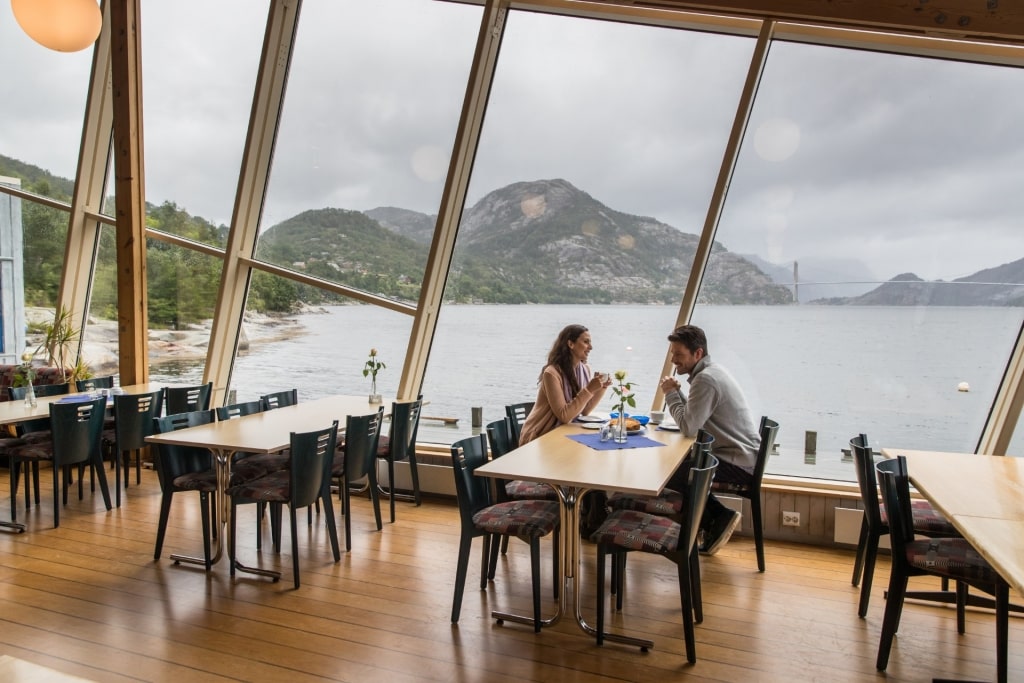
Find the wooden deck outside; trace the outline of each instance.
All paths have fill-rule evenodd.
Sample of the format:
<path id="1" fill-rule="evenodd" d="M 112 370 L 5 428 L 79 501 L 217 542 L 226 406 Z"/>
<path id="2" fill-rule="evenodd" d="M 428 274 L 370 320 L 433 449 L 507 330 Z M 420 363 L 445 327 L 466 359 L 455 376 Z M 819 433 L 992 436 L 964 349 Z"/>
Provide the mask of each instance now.
<path id="1" fill-rule="evenodd" d="M 449 624 L 460 521 L 453 501 L 430 499 L 420 508 L 400 501 L 395 524 L 376 532 L 368 499 L 354 500 L 353 551 L 333 565 L 322 524 L 307 528 L 300 514 L 302 588 L 293 591 L 287 528 L 280 557 L 269 550 L 269 529 L 264 526 L 265 551 L 257 555 L 253 506 L 241 508 L 239 549 L 245 563 L 283 570 L 280 583 L 246 576 L 231 580 L 223 563 L 207 574 L 201 568 L 173 565 L 168 554 L 200 552 L 197 494 L 177 494 L 162 560 L 152 560 L 160 497 L 155 472 L 144 471 L 142 487 L 130 486 L 123 507 L 106 513 L 97 494 L 69 502 L 58 530 L 51 529 L 50 470 L 43 470 L 43 504 L 19 515 L 29 527 L 27 534 L 0 533 L 0 654 L 94 681 L 509 681 L 930 681 L 934 678 L 994 680 L 994 618 L 984 611 L 969 611 L 966 635 L 957 635 L 953 609 L 908 602 L 887 675 L 874 668 L 889 562 L 880 560 L 868 619 L 856 618 L 857 590 L 849 584 L 854 553 L 772 541 L 767 548 L 767 573 L 756 573 L 752 540 L 738 537 L 716 556 L 703 560 L 705 622 L 697 627 L 698 664 L 686 664 L 674 566 L 664 559 L 640 554 L 631 555 L 624 613 L 612 616 L 611 627 L 653 638 L 656 647 L 648 653 L 615 644 L 598 647 L 568 619 L 536 636 L 528 627 L 495 624 L 488 614 L 494 607 L 529 613 L 529 563 L 525 544 L 513 543 L 488 590 L 478 591 L 480 540 L 475 543 L 460 624 Z M 1010 680 L 1024 680 L 1024 622 L 1011 616 Z M 593 614 L 593 547 L 585 543 L 584 590 L 587 614 Z M 0 482 L 0 504 L 6 517 L 10 500 L 5 471 Z M 546 598 L 550 596 L 550 563 L 543 563 Z"/>

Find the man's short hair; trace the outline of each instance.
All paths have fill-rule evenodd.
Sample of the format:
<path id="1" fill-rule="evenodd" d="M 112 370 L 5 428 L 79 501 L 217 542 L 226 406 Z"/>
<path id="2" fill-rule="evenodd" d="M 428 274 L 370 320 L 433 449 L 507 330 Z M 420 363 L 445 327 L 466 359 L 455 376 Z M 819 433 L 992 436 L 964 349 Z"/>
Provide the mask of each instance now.
<path id="1" fill-rule="evenodd" d="M 695 353 L 698 349 L 702 349 L 706 356 L 708 352 L 707 345 L 707 339 L 704 331 L 699 327 L 692 325 L 684 325 L 675 329 L 668 337 L 668 341 L 683 344 L 691 353 Z"/>

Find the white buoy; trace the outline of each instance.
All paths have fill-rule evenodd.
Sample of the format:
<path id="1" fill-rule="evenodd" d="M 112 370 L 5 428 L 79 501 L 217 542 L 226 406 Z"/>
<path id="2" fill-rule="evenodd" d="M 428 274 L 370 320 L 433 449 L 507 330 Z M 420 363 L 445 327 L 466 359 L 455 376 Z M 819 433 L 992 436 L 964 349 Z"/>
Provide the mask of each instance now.
<path id="1" fill-rule="evenodd" d="M 963 381 L 958 384 L 957 389 L 960 392 L 969 392 L 970 388 L 968 383 L 965 381 Z"/>

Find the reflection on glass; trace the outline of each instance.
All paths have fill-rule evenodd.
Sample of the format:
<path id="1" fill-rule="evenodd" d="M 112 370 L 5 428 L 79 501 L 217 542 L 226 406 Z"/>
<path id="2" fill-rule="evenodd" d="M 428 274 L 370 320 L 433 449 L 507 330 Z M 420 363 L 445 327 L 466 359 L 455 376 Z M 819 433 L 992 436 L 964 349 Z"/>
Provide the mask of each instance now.
<path id="1" fill-rule="evenodd" d="M 152 204 L 169 203 L 225 233 L 231 217 L 267 14 L 268 1 L 220 0 L 214 4 L 200 0 L 185 0 L 171 3 L 148 3 L 143 9 L 143 49 L 146 187 L 147 201 Z M 224 235 L 213 229 L 189 236 L 209 244 L 222 244 Z M 176 233 L 176 225 L 164 225 L 159 228 Z"/>
<path id="2" fill-rule="evenodd" d="M 417 300 L 473 53 L 481 12 L 479 7 L 422 0 L 395 0 L 385 3 L 341 3 L 319 0 L 303 2 L 262 221 L 263 233 L 257 246 L 257 258 L 338 283 L 408 303 Z M 342 299 L 327 295 L 323 301 L 338 304 Z"/>
<path id="3" fill-rule="evenodd" d="M 118 364 L 117 284 L 115 227 L 111 226 L 102 226 L 92 284 L 88 320 L 82 331 L 82 356 L 94 375 L 117 375 L 119 371 Z"/>
<path id="4" fill-rule="evenodd" d="M 1004 305 L 1023 296 L 1018 267 L 1003 265 L 1023 256 L 1018 226 L 1024 199 L 1012 180 L 1022 137 L 1017 122 L 1024 113 L 1024 101 L 1005 96 L 1024 87 L 1024 73 L 1015 69 L 784 43 L 772 46 L 716 240 L 746 255 L 768 275 L 789 288 L 799 305 L 764 307 L 698 306 L 693 321 L 708 331 L 710 353 L 741 380 L 755 411 L 780 421 L 779 455 L 769 460 L 768 473 L 852 480 L 855 474 L 840 452 L 854 435 L 864 432 L 873 446 L 974 451 L 1022 317 L 1022 308 Z M 804 463 L 804 431 L 817 431 L 817 464 Z"/>

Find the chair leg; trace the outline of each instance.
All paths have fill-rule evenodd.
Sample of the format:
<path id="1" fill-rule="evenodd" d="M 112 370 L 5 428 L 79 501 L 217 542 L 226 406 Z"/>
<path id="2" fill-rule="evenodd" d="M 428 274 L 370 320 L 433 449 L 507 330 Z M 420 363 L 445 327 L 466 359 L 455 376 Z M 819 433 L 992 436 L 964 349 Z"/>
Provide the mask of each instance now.
<path id="1" fill-rule="evenodd" d="M 957 581 L 955 586 L 956 592 L 957 629 L 959 634 L 964 634 L 966 630 L 966 620 L 965 609 L 968 591 L 968 586 L 965 582 Z"/>
<path id="2" fill-rule="evenodd" d="M 557 526 L 553 532 L 553 545 L 552 549 L 553 563 L 553 597 L 556 602 L 559 598 L 560 594 L 560 585 L 562 581 L 562 574 L 560 564 L 560 531 Z"/>
<path id="3" fill-rule="evenodd" d="M 350 494 L 348 490 L 348 484 L 347 479 L 343 479 L 339 489 L 339 494 L 342 498 L 342 508 L 345 520 L 346 552 L 351 551 L 351 515 L 349 510 L 350 500 Z M 460 603 L 461 601 L 461 593 L 460 595 Z M 456 617 L 453 621 L 457 621 Z"/>
<path id="4" fill-rule="evenodd" d="M 54 462 L 53 481 L 53 500 L 54 528 L 59 528 L 59 515 L 61 503 L 60 495 L 61 483 L 64 473 L 62 468 Z M 66 485 L 63 490 L 66 492 Z"/>
<path id="5" fill-rule="evenodd" d="M 410 472 L 413 488 L 414 503 L 416 507 L 421 505 L 421 494 L 418 476 L 417 463 L 415 453 L 410 450 L 408 457 Z"/>
<path id="6" fill-rule="evenodd" d="M 105 506 L 108 511 L 113 509 L 110 493 L 102 459 L 97 452 L 97 458 L 92 463 L 97 473 L 96 475 L 99 482 L 101 492 Z"/>
<path id="7" fill-rule="evenodd" d="M 692 664 L 696 662 L 695 638 L 694 619 L 693 621 L 694 610 L 691 579 L 689 570 L 691 565 L 690 560 L 695 554 L 691 553 L 686 556 L 676 558 L 681 605 L 681 611 L 687 657 L 688 662 Z"/>
<path id="8" fill-rule="evenodd" d="M 390 519 L 391 523 L 395 523 L 396 518 L 395 511 L 394 478 L 394 460 L 390 457 L 386 458 L 388 472 L 389 490 L 388 496 L 390 512 Z"/>
<path id="9" fill-rule="evenodd" d="M 597 645 L 602 645 L 604 638 L 604 612 L 606 564 L 606 547 L 602 544 L 598 544 L 597 552 L 596 593 L 596 624 L 595 628 Z M 613 563 L 617 561 L 613 552 Z"/>
<path id="10" fill-rule="evenodd" d="M 472 541 L 472 536 L 463 532 L 460 537 L 456 577 L 455 583 L 451 621 L 454 624 L 458 623 L 460 614 L 465 583 L 468 571 L 468 564 Z"/>
<path id="11" fill-rule="evenodd" d="M 491 542 L 486 545 L 488 558 L 486 575 L 487 579 L 493 581 L 496 573 L 496 566 L 499 552 L 500 542 L 499 538 L 495 537 Z"/>
<path id="12" fill-rule="evenodd" d="M 34 501 L 36 506 L 40 506 L 40 490 L 39 461 L 33 461 L 32 464 L 33 486 L 34 494 Z M 28 499 L 26 495 L 26 506 L 28 507 Z M 26 484 L 26 493 L 27 495 L 27 482 Z"/>
<path id="13" fill-rule="evenodd" d="M 1006 683 L 1008 675 L 1008 625 L 1009 603 L 1009 587 L 1007 583 L 1000 580 L 995 587 L 996 617 L 997 672 L 997 683 Z"/>
<path id="14" fill-rule="evenodd" d="M 378 531 L 382 531 L 382 518 L 381 514 L 379 492 L 376 479 L 376 471 L 372 468 L 368 476 L 369 480 L 369 490 L 375 517 L 376 527 Z"/>
<path id="15" fill-rule="evenodd" d="M 695 546 L 688 557 L 689 567 L 688 577 L 689 576 L 692 611 L 692 616 L 694 623 L 699 624 L 703 622 L 702 596 L 702 589 L 700 575 L 699 550 Z"/>
<path id="16" fill-rule="evenodd" d="M 173 492 L 169 490 L 162 494 L 157 533 L 154 555 L 154 560 L 159 560 L 162 550 L 162 546 L 165 538 L 166 528 L 172 501 Z"/>
<path id="17" fill-rule="evenodd" d="M 293 562 L 294 586 L 297 590 L 300 586 L 299 563 L 299 555 L 297 533 L 297 516 L 294 506 L 289 504 L 291 537 Z"/>
<path id="18" fill-rule="evenodd" d="M 862 559 L 863 569 L 861 580 L 861 588 L 858 609 L 858 616 L 862 618 L 866 617 L 873 581 L 873 576 L 877 558 L 880 535 L 870 530 L 864 543 Z"/>
<path id="19" fill-rule="evenodd" d="M 531 568 L 531 574 L 532 592 L 534 615 L 534 629 L 535 633 L 540 633 L 541 629 L 541 618 L 540 579 L 540 539 L 535 537 L 530 540 Z"/>
<path id="20" fill-rule="evenodd" d="M 230 506 L 230 518 L 229 522 L 230 528 L 228 548 L 228 556 L 230 571 L 230 576 L 235 576 L 236 568 L 236 528 L 237 506 L 233 497 Z M 204 500 L 204 508 L 206 506 Z"/>
<path id="21" fill-rule="evenodd" d="M 212 568 L 212 564 L 210 530 L 211 528 L 209 496 L 206 492 L 200 492 L 201 512 L 201 517 L 205 568 L 208 573 Z M 232 544 L 234 540 L 234 529 L 232 529 Z M 170 501 L 170 496 L 168 496 L 168 505 Z"/>
<path id="22" fill-rule="evenodd" d="M 750 498 L 751 516 L 755 541 L 755 547 L 757 560 L 758 570 L 763 573 L 766 568 L 764 546 L 762 511 L 761 501 L 759 495 L 755 495 Z"/>
<path id="23" fill-rule="evenodd" d="M 10 484 L 9 485 L 11 493 L 11 522 L 16 521 L 17 509 L 17 493 L 20 470 L 20 463 L 16 461 L 12 458 L 8 458 L 8 463 Z M 28 490 L 28 469 L 26 464 L 26 499 L 30 500 L 31 496 Z"/>
<path id="24" fill-rule="evenodd" d="M 141 457 L 142 449 L 135 449 L 135 459 L 136 473 L 137 485 L 141 485 Z"/>
<path id="25" fill-rule="evenodd" d="M 908 577 L 893 570 L 891 574 L 876 663 L 876 667 L 880 672 L 886 669 L 891 649 L 893 639 L 898 629 L 905 594 L 908 583 Z"/>
<path id="26" fill-rule="evenodd" d="M 858 586 L 860 582 L 862 574 L 866 549 L 868 540 L 869 531 L 867 519 L 863 518 L 857 547 L 856 551 L 855 562 L 851 581 L 853 586 Z"/>
<path id="27" fill-rule="evenodd" d="M 337 528 L 333 505 L 330 494 L 329 485 L 325 485 L 324 489 L 320 497 L 323 501 L 324 515 L 331 545 L 333 558 L 335 563 L 339 562 L 341 558 Z"/>
<path id="28" fill-rule="evenodd" d="M 497 542 L 493 534 L 485 534 L 484 537 L 481 569 L 480 576 L 480 590 L 485 591 L 487 587 L 491 542 Z"/>

